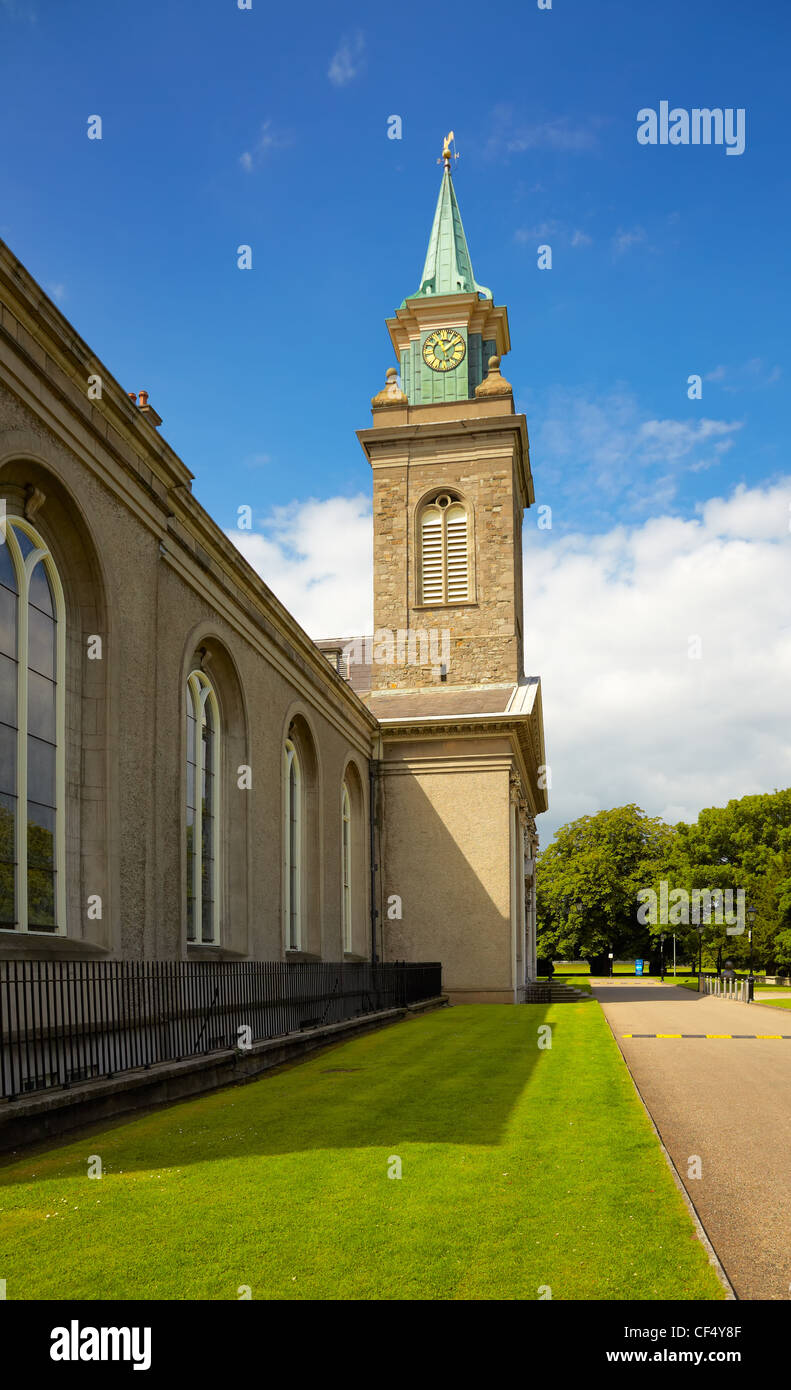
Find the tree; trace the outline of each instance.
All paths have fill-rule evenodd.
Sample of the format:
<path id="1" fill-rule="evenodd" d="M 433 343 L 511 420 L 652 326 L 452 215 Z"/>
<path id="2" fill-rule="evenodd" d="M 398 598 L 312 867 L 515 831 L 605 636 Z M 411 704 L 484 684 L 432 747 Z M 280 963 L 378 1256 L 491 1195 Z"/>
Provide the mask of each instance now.
<path id="1" fill-rule="evenodd" d="M 540 854 L 537 869 L 538 955 L 571 958 L 594 956 L 613 951 L 616 956 L 648 943 L 649 933 L 636 922 L 637 890 L 643 886 L 652 866 L 666 862 L 673 850 L 677 832 L 659 818 L 651 818 L 635 804 L 583 817 L 561 828 L 552 844 Z"/>
<path id="2" fill-rule="evenodd" d="M 538 949 L 542 957 L 650 954 L 658 960 L 660 934 L 676 936 L 681 957 L 695 961 L 701 947 L 704 967 L 719 969 L 726 958 L 745 969 L 752 958 L 755 966 L 783 972 L 791 970 L 791 789 L 730 800 L 726 806 L 701 810 L 696 823 L 671 826 L 632 805 L 580 818 L 558 830 L 555 841 L 538 858 Z M 693 894 L 702 890 L 732 895 L 731 908 L 744 915 L 744 932 L 729 935 L 724 914 L 699 912 L 700 923 L 690 920 Z M 648 921 L 638 910 L 638 892 L 651 889 L 659 902 L 664 887 L 664 901 L 672 903 L 665 920 Z M 748 906 L 755 907 L 752 948 L 749 937 Z M 674 892 L 678 889 L 686 899 L 686 914 Z"/>
<path id="3" fill-rule="evenodd" d="M 703 809 L 694 824 L 677 825 L 679 853 L 700 885 L 706 877 L 710 886 L 743 891 L 746 906 L 756 908 L 751 952 L 748 931 L 725 938 L 724 928 L 710 929 L 706 939 L 714 941 L 720 959 L 724 948 L 737 967 L 747 968 L 752 957 L 754 965 L 785 970 L 791 963 L 786 934 L 791 928 L 791 789 L 733 799 L 725 806 Z"/>

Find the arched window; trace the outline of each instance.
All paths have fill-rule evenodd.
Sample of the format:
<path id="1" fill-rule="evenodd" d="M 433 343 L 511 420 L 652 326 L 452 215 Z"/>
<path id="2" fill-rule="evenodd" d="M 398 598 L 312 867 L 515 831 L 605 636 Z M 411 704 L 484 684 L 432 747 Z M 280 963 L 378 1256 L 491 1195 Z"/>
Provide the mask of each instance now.
<path id="1" fill-rule="evenodd" d="M 342 934 L 344 951 L 350 953 L 353 948 L 352 881 L 352 828 L 351 803 L 347 784 L 345 780 L 342 785 L 341 807 L 342 815 Z"/>
<path id="2" fill-rule="evenodd" d="M 301 865 L 302 821 L 302 777 L 299 757 L 295 744 L 287 739 L 284 749 L 285 810 L 284 825 L 285 864 L 284 887 L 284 921 L 286 950 L 302 950 L 302 904 Z"/>
<path id="3" fill-rule="evenodd" d="M 62 587 L 51 553 L 35 529 L 22 517 L 9 517 L 0 522 L 0 928 L 65 934 L 65 607 Z"/>
<path id="4" fill-rule="evenodd" d="M 419 533 L 421 582 L 420 588 L 422 604 L 453 604 L 467 601 L 471 598 L 468 512 L 464 503 L 449 493 L 443 492 L 425 506 L 420 513 Z"/>
<path id="5" fill-rule="evenodd" d="M 187 940 L 193 944 L 219 944 L 220 938 L 220 756 L 221 746 L 219 708 L 214 688 L 203 670 L 193 670 L 187 680 L 187 771 L 186 804 Z"/>

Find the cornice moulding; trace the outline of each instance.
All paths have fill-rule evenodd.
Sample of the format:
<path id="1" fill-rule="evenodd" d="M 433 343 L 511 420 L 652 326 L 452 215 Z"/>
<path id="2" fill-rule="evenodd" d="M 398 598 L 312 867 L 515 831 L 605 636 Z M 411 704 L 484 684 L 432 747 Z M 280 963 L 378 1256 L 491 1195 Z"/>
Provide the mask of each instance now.
<path id="1" fill-rule="evenodd" d="M 322 689 L 346 706 L 351 724 L 375 731 L 376 719 L 347 683 L 333 669 L 300 626 L 191 493 L 192 473 L 140 412 L 100 359 L 96 357 L 7 247 L 0 240 L 0 365 L 9 390 L 134 513 L 167 549 L 178 547 L 191 561 L 179 567 L 184 578 L 199 591 L 205 591 L 207 574 L 215 581 L 214 603 L 227 588 L 222 614 L 234 629 L 249 639 L 251 624 L 263 632 L 268 623 L 314 676 L 314 689 Z M 98 402 L 87 397 L 88 375 L 100 375 L 103 394 Z M 284 650 L 280 668 L 294 682 L 293 656 Z"/>

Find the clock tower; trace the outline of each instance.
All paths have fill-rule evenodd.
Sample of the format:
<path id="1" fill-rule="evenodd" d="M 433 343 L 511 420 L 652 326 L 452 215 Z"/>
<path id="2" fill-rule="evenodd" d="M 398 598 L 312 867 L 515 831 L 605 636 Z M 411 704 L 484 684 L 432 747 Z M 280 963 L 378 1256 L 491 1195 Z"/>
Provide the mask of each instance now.
<path id="1" fill-rule="evenodd" d="M 511 348 L 507 312 L 475 278 L 451 176 L 451 135 L 443 148 L 442 180 L 420 284 L 386 323 L 398 365 L 389 366 L 385 386 L 372 400 L 372 426 L 358 434 L 373 473 L 374 617 L 370 688 L 363 696 L 379 724 L 372 768 L 379 862 L 375 907 L 383 959 L 442 960 L 444 989 L 457 1001 L 516 1002 L 528 998 L 536 973 L 535 818 L 548 806 L 540 680 L 523 672 L 522 518 L 534 499 L 525 416 L 515 413 L 512 389 L 501 373 L 500 360 Z"/>
<path id="2" fill-rule="evenodd" d="M 522 516 L 534 500 L 525 416 L 515 413 L 511 387 L 500 372 L 500 359 L 511 349 L 507 309 L 495 304 L 492 291 L 476 282 L 451 173 L 451 134 L 444 144 L 442 179 L 420 284 L 386 323 L 399 367 L 388 368 L 386 385 L 372 400 L 372 427 L 357 434 L 373 470 L 374 520 L 374 639 L 371 689 L 416 689 L 440 683 L 467 687 L 520 681 L 523 674 Z"/>

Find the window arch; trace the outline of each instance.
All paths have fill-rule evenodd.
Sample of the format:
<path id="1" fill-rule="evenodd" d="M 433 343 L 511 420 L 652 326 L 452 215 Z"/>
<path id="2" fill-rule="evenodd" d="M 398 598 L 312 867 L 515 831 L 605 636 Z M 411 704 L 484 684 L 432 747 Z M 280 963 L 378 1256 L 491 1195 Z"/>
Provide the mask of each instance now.
<path id="1" fill-rule="evenodd" d="M 187 678 L 187 757 L 186 808 L 187 939 L 190 944 L 215 945 L 220 943 L 221 895 L 220 833 L 221 821 L 220 781 L 221 764 L 221 727 L 218 701 L 212 683 L 204 671 L 195 668 Z"/>
<path id="2" fill-rule="evenodd" d="M 342 831 L 341 841 L 342 866 L 342 936 L 344 952 L 351 953 L 353 949 L 353 895 L 352 872 L 352 818 L 351 801 L 346 780 L 342 782 L 341 805 Z"/>
<path id="3" fill-rule="evenodd" d="M 295 744 L 288 738 L 284 746 L 284 775 L 285 797 L 284 835 L 285 857 L 284 894 L 284 926 L 286 950 L 302 950 L 302 882 L 303 794 L 300 758 Z"/>
<path id="4" fill-rule="evenodd" d="M 466 602 L 471 599 L 470 548 L 470 520 L 467 506 L 456 494 L 445 491 L 438 494 L 421 508 L 419 516 L 420 602 L 430 605 L 450 604 Z"/>
<path id="5" fill-rule="evenodd" d="M 45 542 L 27 519 L 15 516 L 0 521 L 0 928 L 65 934 L 65 661 L 66 643 L 64 595 L 57 568 Z"/>

